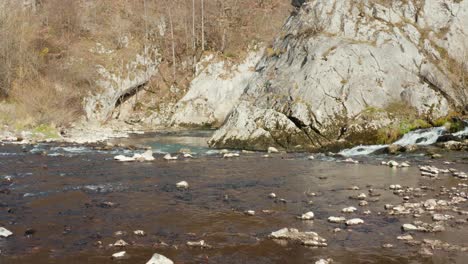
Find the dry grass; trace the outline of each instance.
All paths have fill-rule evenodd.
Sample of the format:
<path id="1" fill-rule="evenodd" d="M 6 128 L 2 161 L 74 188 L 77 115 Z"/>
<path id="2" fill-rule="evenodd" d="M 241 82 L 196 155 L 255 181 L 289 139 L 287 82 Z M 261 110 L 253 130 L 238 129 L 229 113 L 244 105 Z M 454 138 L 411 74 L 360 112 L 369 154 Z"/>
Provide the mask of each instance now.
<path id="1" fill-rule="evenodd" d="M 162 58 L 160 74 L 151 83 L 149 90 L 160 89 L 165 91 L 174 84 L 184 91 L 193 76 L 193 65 L 204 52 L 220 52 L 233 59 L 242 59 L 248 46 L 253 42 L 271 40 L 281 26 L 290 11 L 290 3 L 279 0 L 205 0 L 205 51 L 201 50 L 201 8 L 199 0 L 195 1 L 195 26 L 192 19 L 192 1 L 184 0 L 137 1 L 119 0 L 98 0 L 94 1 L 74 0 L 42 0 L 35 10 L 24 8 L 21 1 L 7 0 L 0 0 L 0 100 L 16 104 L 15 108 L 9 110 L 0 122 L 9 123 L 13 120 L 26 120 L 31 125 L 50 123 L 65 125 L 76 119 L 81 114 L 83 97 L 98 89 L 95 84 L 97 77 L 94 65 L 101 64 L 113 72 L 122 72 L 122 66 L 133 60 L 146 44 L 159 47 Z M 101 43 L 105 48 L 114 51 L 108 54 L 100 54 L 90 51 L 97 43 Z M 174 39 L 170 37 L 169 14 L 173 19 Z M 129 40 L 128 46 L 122 43 L 123 37 Z M 172 45 L 174 41 L 175 53 L 172 57 Z M 160 92 L 155 91 L 154 96 L 159 96 Z M 175 65 L 176 74 L 171 73 Z"/>

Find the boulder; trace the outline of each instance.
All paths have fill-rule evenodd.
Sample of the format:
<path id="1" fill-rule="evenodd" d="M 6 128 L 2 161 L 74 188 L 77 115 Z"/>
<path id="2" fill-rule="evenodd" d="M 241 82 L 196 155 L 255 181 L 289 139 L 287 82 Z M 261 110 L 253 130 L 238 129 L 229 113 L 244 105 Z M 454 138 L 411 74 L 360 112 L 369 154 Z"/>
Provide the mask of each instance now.
<path id="1" fill-rule="evenodd" d="M 13 235 L 13 233 L 5 228 L 4 227 L 0 227 L 0 237 L 2 237 L 6 238 Z"/>
<path id="2" fill-rule="evenodd" d="M 466 50 L 468 7 L 468 1 L 452 1 L 446 5 L 444 0 L 409 1 L 379 1 L 317 0 L 307 2 L 286 21 L 273 46 L 267 50 L 256 66 L 256 74 L 248 83 L 237 106 L 233 109 L 222 126 L 210 139 L 210 146 L 221 148 L 226 147 L 243 148 L 263 150 L 270 146 L 292 149 L 299 144 L 305 149 L 323 148 L 348 143 L 370 143 L 376 141 L 375 132 L 381 128 L 404 121 L 400 116 L 407 117 L 406 112 L 411 111 L 415 114 L 435 119 L 446 115 L 452 110 L 462 110 L 467 106 L 468 89 L 458 89 L 460 80 L 452 77 L 450 65 L 463 63 Z"/>

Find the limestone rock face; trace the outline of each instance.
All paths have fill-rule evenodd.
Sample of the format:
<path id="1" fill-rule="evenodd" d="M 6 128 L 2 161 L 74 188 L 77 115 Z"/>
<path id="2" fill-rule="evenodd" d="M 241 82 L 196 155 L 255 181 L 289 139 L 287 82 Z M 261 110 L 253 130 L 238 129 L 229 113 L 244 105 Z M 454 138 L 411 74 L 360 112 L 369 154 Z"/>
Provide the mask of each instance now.
<path id="1" fill-rule="evenodd" d="M 84 103 L 84 108 L 87 119 L 91 121 L 104 122 L 112 115 L 112 112 L 118 104 L 123 103 L 125 96 L 132 94 L 148 82 L 153 75 L 157 73 L 160 60 L 159 52 L 153 47 L 148 47 L 140 54 L 136 55 L 136 59 L 117 69 L 112 68 L 101 65 L 97 65 L 97 70 L 101 78 L 97 82 L 99 90 L 96 94 L 92 94 L 85 98 Z"/>
<path id="2" fill-rule="evenodd" d="M 468 1 L 444 0 L 394 0 L 384 5 L 382 1 L 368 0 L 349 1 L 345 0 L 312 0 L 302 6 L 298 13 L 288 19 L 272 48 L 267 49 L 265 54 L 256 67 L 257 74 L 250 80 L 238 106 L 234 109 L 224 124 L 214 135 L 210 142 L 213 147 L 243 147 L 247 143 L 255 148 L 266 149 L 269 145 L 290 148 L 298 144 L 311 147 L 320 146 L 383 126 L 393 121 L 386 116 L 370 116 L 366 114 L 369 109 L 386 109 L 393 105 L 398 105 L 435 118 L 446 114 L 451 110 L 467 111 L 468 89 L 461 84 L 455 68 L 467 71 L 464 62 L 468 53 L 467 21 L 468 17 Z"/>
<path id="3" fill-rule="evenodd" d="M 245 88 L 255 74 L 255 65 L 260 59 L 263 52 L 256 52 L 252 51 L 243 62 L 239 64 L 233 63 L 227 60 L 218 58 L 212 54 L 206 57 L 197 65 L 196 76 L 192 81 L 188 92 L 175 106 L 173 110 L 174 114 L 171 119 L 171 125 L 195 127 L 204 126 L 220 126 L 237 103 Z"/>

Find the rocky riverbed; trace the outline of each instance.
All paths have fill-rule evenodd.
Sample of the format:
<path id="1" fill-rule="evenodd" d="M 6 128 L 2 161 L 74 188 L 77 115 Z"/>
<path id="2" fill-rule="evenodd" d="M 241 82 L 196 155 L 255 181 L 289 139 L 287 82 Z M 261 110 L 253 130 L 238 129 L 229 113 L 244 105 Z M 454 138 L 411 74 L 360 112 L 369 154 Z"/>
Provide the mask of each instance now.
<path id="1" fill-rule="evenodd" d="M 103 148 L 49 144 L 20 146 L 11 144 L 0 146 L 0 226 L 5 237 L 0 235 L 0 263 L 146 263 L 151 259 L 169 261 L 155 253 L 163 255 L 175 263 L 316 263 L 325 263 L 331 259 L 335 263 L 464 263 L 468 256 L 468 181 L 462 175 L 468 171 L 467 151 L 444 152 L 438 160 L 422 154 L 378 155 L 347 158 L 321 154 L 277 153 L 271 149 L 270 153 L 218 151 L 206 148 L 207 133 L 141 136 L 126 140 L 152 146 L 155 160 L 146 162 L 120 162 L 113 159 L 117 155 L 131 155 L 145 151 L 120 148 Z M 166 151 L 178 160 L 164 160 Z M 177 152 L 191 152 L 191 158 Z M 397 163 L 404 166 L 388 166 Z"/>

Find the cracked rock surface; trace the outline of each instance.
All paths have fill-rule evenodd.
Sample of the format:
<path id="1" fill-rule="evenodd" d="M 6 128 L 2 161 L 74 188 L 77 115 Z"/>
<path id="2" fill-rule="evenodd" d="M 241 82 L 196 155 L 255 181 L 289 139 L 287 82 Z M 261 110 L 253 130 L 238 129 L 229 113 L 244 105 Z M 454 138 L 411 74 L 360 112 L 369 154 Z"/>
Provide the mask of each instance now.
<path id="1" fill-rule="evenodd" d="M 297 14 L 290 17 L 287 21 L 272 47 L 268 49 L 256 67 L 257 74 L 249 82 L 238 104 L 222 127 L 214 135 L 210 141 L 211 147 L 249 147 L 255 149 L 266 149 L 269 145 L 289 149 L 311 149 L 335 144 L 344 138 L 353 141 L 371 131 L 395 122 L 394 117 L 379 112 L 369 116 L 367 109 L 385 109 L 396 102 L 411 106 L 420 114 L 425 114 L 435 118 L 446 115 L 449 111 L 466 107 L 467 91 L 456 82 L 448 65 L 460 63 L 465 59 L 460 54 L 466 53 L 468 2 L 448 0 L 403 1 L 399 0 L 384 4 L 376 1 L 316 0 L 305 4 Z"/>

